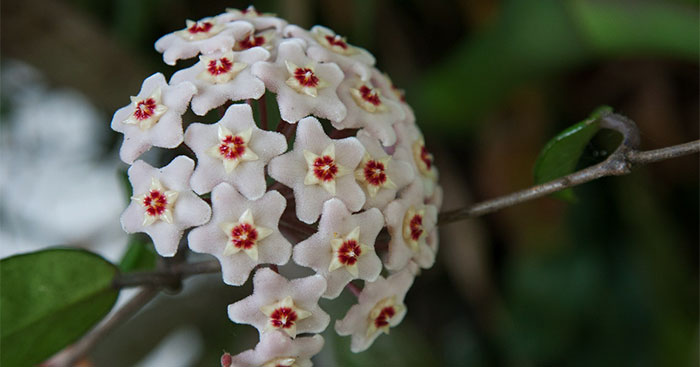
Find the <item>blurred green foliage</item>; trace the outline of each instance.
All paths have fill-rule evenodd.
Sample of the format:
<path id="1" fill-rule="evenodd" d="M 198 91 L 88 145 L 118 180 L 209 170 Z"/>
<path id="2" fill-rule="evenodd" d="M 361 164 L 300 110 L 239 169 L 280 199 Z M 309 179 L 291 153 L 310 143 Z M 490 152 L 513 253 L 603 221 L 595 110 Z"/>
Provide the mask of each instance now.
<path id="1" fill-rule="evenodd" d="M 424 127 L 452 134 L 475 128 L 476 119 L 496 107 L 515 86 L 534 79 L 547 78 L 594 60 L 628 55 L 643 56 L 656 56 L 686 60 L 693 62 L 698 60 L 700 40 L 697 11 L 668 1 L 580 0 L 544 0 L 538 1 L 511 0 L 503 2 L 503 10 L 495 24 L 457 47 L 444 62 L 430 70 L 419 83 L 416 95 L 409 95 L 409 101 L 431 121 Z"/>

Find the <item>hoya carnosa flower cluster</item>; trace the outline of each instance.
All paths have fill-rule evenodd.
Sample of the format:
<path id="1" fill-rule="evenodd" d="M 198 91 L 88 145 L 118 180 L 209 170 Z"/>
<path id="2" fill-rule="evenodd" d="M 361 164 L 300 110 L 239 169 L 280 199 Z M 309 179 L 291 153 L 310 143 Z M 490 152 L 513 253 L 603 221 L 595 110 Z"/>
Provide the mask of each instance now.
<path id="1" fill-rule="evenodd" d="M 401 91 L 375 66 L 374 56 L 320 25 L 308 31 L 250 7 L 244 10 L 231 9 L 215 17 L 186 22 L 186 27 L 163 37 L 155 43 L 167 64 L 174 65 L 181 59 L 200 58 L 192 66 L 175 72 L 168 82 L 160 72 L 146 79 L 131 103 L 115 113 L 110 126 L 125 135 L 119 155 L 128 165 L 134 197 L 121 219 L 125 232 L 147 232 L 160 256 L 175 256 L 185 230 L 190 229 L 186 242 L 192 251 L 214 255 L 221 263 L 223 282 L 233 286 L 245 284 L 253 270 L 253 294 L 228 306 L 229 316 L 233 322 L 250 324 L 259 330 L 261 340 L 256 348 L 221 360 L 236 366 L 311 366 L 310 358 L 322 348 L 323 338 L 318 334 L 326 329 L 331 319 L 318 305 L 319 297 L 334 299 L 345 290 L 357 295 L 358 302 L 334 327 L 340 335 L 351 335 L 353 352 L 365 351 L 377 337 L 399 323 L 407 311 L 403 300 L 420 268 L 430 268 L 434 262 L 438 244 L 436 221 L 443 194 L 437 183 L 437 169 Z M 184 145 L 189 149 L 160 169 L 136 159 L 153 147 L 173 149 Z M 291 280 L 283 275 L 293 266 L 310 267 L 316 275 Z M 274 95 L 281 120 L 268 122 L 268 110 L 274 99 L 265 97 Z M 199 122 L 182 119 L 188 109 L 202 118 Z M 218 122 L 204 123 L 214 115 Z"/>

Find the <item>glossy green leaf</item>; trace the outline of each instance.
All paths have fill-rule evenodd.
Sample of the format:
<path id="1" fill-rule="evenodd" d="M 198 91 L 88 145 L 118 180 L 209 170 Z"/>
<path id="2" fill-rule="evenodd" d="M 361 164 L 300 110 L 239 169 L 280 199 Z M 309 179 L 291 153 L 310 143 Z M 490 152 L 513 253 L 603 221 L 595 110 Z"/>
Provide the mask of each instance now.
<path id="1" fill-rule="evenodd" d="M 9 257 L 0 261 L 0 274 L 2 281 L 0 294 L 0 366 L 31 366 L 41 362 L 71 343 L 75 341 L 108 313 L 117 299 L 118 291 L 112 288 L 111 284 L 118 270 L 115 266 L 96 254 L 83 250 L 62 248 L 51 249 Z"/>
<path id="2" fill-rule="evenodd" d="M 558 178 L 574 172 L 585 147 L 600 129 L 599 116 L 604 113 L 611 113 L 613 109 L 607 106 L 603 106 L 594 111 L 587 119 L 572 126 L 563 131 L 550 140 L 541 151 L 536 161 L 534 168 L 534 178 L 535 184 L 541 184 Z M 569 201 L 576 200 L 571 188 L 552 194 L 559 198 Z"/>
<path id="3" fill-rule="evenodd" d="M 152 243 L 146 235 L 142 234 L 135 234 L 130 237 L 130 239 L 127 250 L 121 260 L 118 268 L 123 272 L 142 271 L 147 271 L 155 268 L 157 256 Z"/>

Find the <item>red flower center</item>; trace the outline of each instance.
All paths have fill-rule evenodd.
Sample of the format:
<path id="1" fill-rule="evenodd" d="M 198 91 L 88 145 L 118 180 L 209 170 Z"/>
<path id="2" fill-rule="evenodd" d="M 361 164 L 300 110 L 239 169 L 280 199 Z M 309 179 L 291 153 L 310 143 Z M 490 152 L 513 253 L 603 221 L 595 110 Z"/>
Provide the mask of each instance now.
<path id="1" fill-rule="evenodd" d="M 168 202 L 165 194 L 157 190 L 151 190 L 145 197 L 143 200 L 143 204 L 146 209 L 146 213 L 150 216 L 159 216 L 163 214 L 166 209 Z"/>
<path id="2" fill-rule="evenodd" d="M 411 239 L 415 241 L 418 241 L 423 232 L 422 221 L 422 216 L 418 214 L 415 214 L 411 219 L 409 223 L 410 233 Z"/>
<path id="3" fill-rule="evenodd" d="M 243 40 L 239 41 L 237 45 L 239 49 L 244 50 L 249 49 L 255 47 L 264 45 L 266 41 L 264 36 L 256 36 L 252 34 L 249 37 Z"/>
<path id="4" fill-rule="evenodd" d="M 358 261 L 358 257 L 362 254 L 361 248 L 357 241 L 353 240 L 349 240 L 343 242 L 343 243 L 337 252 L 338 260 L 343 264 L 352 266 Z"/>
<path id="5" fill-rule="evenodd" d="M 393 306 L 387 306 L 382 309 L 377 317 L 375 318 L 374 323 L 375 327 L 378 328 L 384 327 L 388 325 L 390 320 L 395 314 L 395 310 Z"/>
<path id="6" fill-rule="evenodd" d="M 208 61 L 207 70 L 210 74 L 215 76 L 227 73 L 230 71 L 233 65 L 232 61 L 225 57 Z"/>
<path id="7" fill-rule="evenodd" d="M 420 149 L 420 158 L 423 163 L 426 167 L 427 171 L 431 169 L 433 163 L 433 159 L 432 154 L 431 155 L 425 146 L 424 144 Z"/>
<path id="8" fill-rule="evenodd" d="M 385 172 L 385 168 L 384 164 L 375 160 L 369 160 L 365 165 L 363 171 L 365 179 L 368 183 L 375 186 L 379 186 L 386 182 L 387 176 Z"/>
<path id="9" fill-rule="evenodd" d="M 239 158 L 244 154 L 246 149 L 245 142 L 242 137 L 238 136 L 227 135 L 221 142 L 219 146 L 219 152 L 223 158 L 231 160 L 235 160 Z"/>
<path id="10" fill-rule="evenodd" d="M 369 87 L 365 85 L 362 85 L 362 86 L 359 90 L 360 93 L 362 98 L 366 101 L 370 103 L 375 106 L 377 106 L 381 104 L 381 102 L 380 98 L 378 94 L 374 89 Z"/>
<path id="11" fill-rule="evenodd" d="M 295 311 L 291 308 L 287 307 L 281 307 L 276 309 L 271 313 L 270 318 L 270 323 L 276 328 L 289 328 L 294 325 L 294 324 L 297 319 L 297 315 Z"/>
<path id="12" fill-rule="evenodd" d="M 334 161 L 334 159 L 327 155 L 320 157 L 316 158 L 313 163 L 313 170 L 314 174 L 319 180 L 327 182 L 333 180 L 338 172 L 338 168 Z"/>
<path id="13" fill-rule="evenodd" d="M 143 120 L 147 119 L 153 115 L 156 107 L 156 102 L 153 98 L 149 98 L 138 102 L 138 103 L 133 114 L 137 120 Z"/>
<path id="14" fill-rule="evenodd" d="M 213 26 L 214 25 L 210 22 L 197 22 L 191 25 L 188 29 L 187 29 L 189 33 L 193 34 L 209 32 Z"/>
<path id="15" fill-rule="evenodd" d="M 338 35 L 333 36 L 329 35 L 326 35 L 325 38 L 330 45 L 339 47 L 343 49 L 347 49 L 348 47 L 347 43 Z"/>
<path id="16" fill-rule="evenodd" d="M 319 79 L 310 68 L 296 68 L 294 74 L 295 79 L 303 86 L 308 87 L 316 87 L 319 83 Z"/>
<path id="17" fill-rule="evenodd" d="M 247 223 L 242 223 L 232 228 L 231 233 L 231 240 L 234 246 L 237 248 L 246 250 L 252 248 L 255 244 L 258 237 L 258 233 L 254 226 Z"/>

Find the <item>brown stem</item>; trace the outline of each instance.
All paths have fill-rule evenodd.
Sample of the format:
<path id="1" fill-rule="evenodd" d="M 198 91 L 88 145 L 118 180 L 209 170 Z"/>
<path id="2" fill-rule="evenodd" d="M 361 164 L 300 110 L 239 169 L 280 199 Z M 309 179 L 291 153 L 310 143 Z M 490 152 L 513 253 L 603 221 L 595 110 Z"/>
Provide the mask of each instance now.
<path id="1" fill-rule="evenodd" d="M 175 264 L 168 268 L 163 270 L 119 274 L 112 283 L 113 287 L 117 289 L 139 286 L 148 285 L 155 287 L 168 287 L 172 286 L 174 280 L 177 281 L 193 275 L 209 273 L 218 273 L 221 269 L 218 260 L 208 260 L 194 263 L 181 263 Z"/>
<path id="2" fill-rule="evenodd" d="M 356 285 L 352 283 L 348 283 L 346 287 L 348 289 L 356 296 L 354 297 L 359 297 L 360 294 L 362 290 Z"/>
<path id="3" fill-rule="evenodd" d="M 601 117 L 601 127 L 619 131 L 623 136 L 623 140 L 619 147 L 604 161 L 598 164 L 573 173 L 566 176 L 507 195 L 479 203 L 468 207 L 446 212 L 440 213 L 438 223 L 443 224 L 488 214 L 520 203 L 538 198 L 568 188 L 608 176 L 616 176 L 629 174 L 633 166 L 645 164 L 700 152 L 700 140 L 651 151 L 640 151 L 636 150 L 639 144 L 639 130 L 632 121 L 623 116 L 615 114 L 609 114 Z"/>

